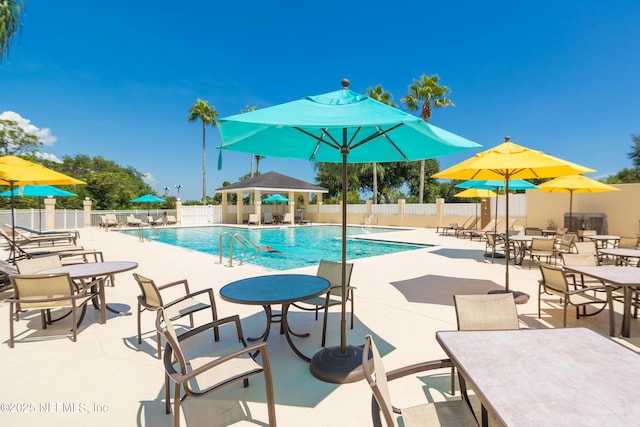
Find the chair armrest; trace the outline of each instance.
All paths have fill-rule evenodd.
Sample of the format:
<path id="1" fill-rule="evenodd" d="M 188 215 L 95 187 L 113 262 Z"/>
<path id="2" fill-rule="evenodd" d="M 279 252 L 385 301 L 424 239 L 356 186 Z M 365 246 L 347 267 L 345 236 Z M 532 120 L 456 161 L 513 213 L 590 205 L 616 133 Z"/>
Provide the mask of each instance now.
<path id="1" fill-rule="evenodd" d="M 168 283 L 167 283 L 158 287 L 159 290 L 161 290 L 169 288 L 178 285 L 183 284 L 185 288 L 185 293 L 189 295 L 190 292 L 187 279 L 183 279 L 181 280 L 176 281 Z"/>
<path id="2" fill-rule="evenodd" d="M 420 372 L 437 369 L 444 368 L 449 368 L 454 366 L 450 359 L 442 359 L 438 360 L 434 360 L 423 362 L 418 363 L 410 365 L 387 372 L 387 380 L 390 381 Z"/>

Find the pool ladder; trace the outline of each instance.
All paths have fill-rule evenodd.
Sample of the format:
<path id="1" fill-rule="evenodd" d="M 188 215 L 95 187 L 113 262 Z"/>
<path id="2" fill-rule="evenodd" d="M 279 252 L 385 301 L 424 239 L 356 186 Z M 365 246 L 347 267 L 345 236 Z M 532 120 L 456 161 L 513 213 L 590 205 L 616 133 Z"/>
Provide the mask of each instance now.
<path id="1" fill-rule="evenodd" d="M 159 238 L 161 235 L 161 231 L 152 225 L 150 225 L 150 228 L 146 228 L 150 231 L 149 232 L 147 237 L 145 237 L 145 229 L 144 224 L 140 224 L 138 227 L 139 241 L 141 242 L 150 241 Z"/>
<path id="2" fill-rule="evenodd" d="M 229 238 L 229 261 L 228 265 L 232 268 L 234 259 L 239 260 L 239 265 L 241 265 L 245 262 L 253 259 L 257 257 L 259 253 L 259 248 L 245 236 L 239 233 L 223 232 L 219 238 L 219 246 L 220 250 L 219 259 L 220 264 L 223 264 L 223 240 L 227 235 Z M 237 248 L 239 245 L 241 252 L 237 250 L 235 255 L 234 253 L 234 242 L 236 242 Z"/>

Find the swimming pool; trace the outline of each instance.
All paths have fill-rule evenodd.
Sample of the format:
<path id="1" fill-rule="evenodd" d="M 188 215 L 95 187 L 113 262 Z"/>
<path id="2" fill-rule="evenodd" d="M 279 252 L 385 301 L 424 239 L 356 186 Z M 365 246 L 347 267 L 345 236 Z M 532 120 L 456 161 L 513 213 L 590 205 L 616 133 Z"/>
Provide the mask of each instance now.
<path id="1" fill-rule="evenodd" d="M 282 253 L 272 253 L 260 251 L 258 256 L 249 262 L 250 263 L 277 270 L 284 270 L 318 264 L 320 259 L 335 261 L 341 261 L 341 226 L 324 225 L 299 227 L 247 228 L 219 226 L 145 229 L 145 237 L 153 236 L 154 240 L 219 256 L 219 245 L 220 235 L 225 232 L 237 233 L 242 235 L 258 246 L 265 247 L 269 246 Z M 349 260 L 424 248 L 425 245 L 400 244 L 391 242 L 374 241 L 359 239 L 357 235 L 387 232 L 400 230 L 391 228 L 359 227 L 347 227 L 347 235 L 352 237 L 347 242 L 347 259 Z M 228 259 L 229 245 L 227 237 L 223 241 L 223 256 Z M 122 230 L 123 233 L 139 237 L 139 230 Z"/>

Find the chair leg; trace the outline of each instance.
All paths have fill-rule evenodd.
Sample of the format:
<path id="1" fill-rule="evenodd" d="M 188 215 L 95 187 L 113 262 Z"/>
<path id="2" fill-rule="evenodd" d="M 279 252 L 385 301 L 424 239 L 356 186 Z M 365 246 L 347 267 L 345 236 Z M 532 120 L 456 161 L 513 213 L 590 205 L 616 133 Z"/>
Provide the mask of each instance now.
<path id="1" fill-rule="evenodd" d="M 181 405 L 180 390 L 181 384 L 177 382 L 174 382 L 174 411 L 173 409 L 174 415 L 174 427 L 179 427 L 180 423 L 180 403 Z"/>
<path id="2" fill-rule="evenodd" d="M 9 317 L 10 315 L 9 330 L 10 334 L 9 339 L 9 347 L 12 348 L 14 347 L 14 313 L 15 306 L 14 308 L 14 303 L 10 303 L 10 308 Z"/>
<path id="3" fill-rule="evenodd" d="M 141 310 L 142 310 L 140 301 L 139 303 L 138 301 L 137 312 L 137 332 L 138 344 L 141 344 Z"/>
<path id="4" fill-rule="evenodd" d="M 165 410 L 166 414 L 170 414 L 171 412 L 171 408 L 170 403 L 171 405 L 170 396 L 170 381 L 169 377 L 165 372 L 165 382 L 164 386 L 165 394 Z"/>
<path id="5" fill-rule="evenodd" d="M 156 332 L 157 348 L 157 355 L 158 359 L 161 359 L 161 350 L 162 346 L 161 343 L 161 339 L 162 339 L 160 334 L 157 330 Z"/>

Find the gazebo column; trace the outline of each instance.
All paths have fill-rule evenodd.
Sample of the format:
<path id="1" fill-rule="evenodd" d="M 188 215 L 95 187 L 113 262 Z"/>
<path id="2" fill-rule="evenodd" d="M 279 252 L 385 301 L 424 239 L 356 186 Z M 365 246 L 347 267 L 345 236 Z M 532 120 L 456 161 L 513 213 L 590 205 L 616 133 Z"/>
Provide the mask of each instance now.
<path id="1" fill-rule="evenodd" d="M 261 196 L 261 191 L 259 190 L 254 190 L 254 212 L 257 214 L 258 220 L 260 224 L 262 223 L 262 219 L 261 204 L 262 203 Z"/>
<path id="2" fill-rule="evenodd" d="M 288 205 L 288 211 L 292 220 L 292 225 L 295 224 L 295 207 L 296 203 L 295 196 L 295 192 L 291 191 L 288 194 L 288 200 L 289 198 Z"/>
<path id="3" fill-rule="evenodd" d="M 226 223 L 228 216 L 228 193 L 224 192 L 221 193 L 221 200 L 223 216 L 223 222 Z M 177 219 L 180 221 L 181 219 L 182 218 Z"/>
<path id="4" fill-rule="evenodd" d="M 317 222 L 323 222 L 322 213 L 323 197 L 323 193 L 318 193 L 317 196 Z"/>
<path id="5" fill-rule="evenodd" d="M 237 192 L 239 193 L 236 193 L 237 198 L 236 207 L 237 205 L 236 220 L 236 224 L 243 224 L 243 196 L 242 192 Z"/>

